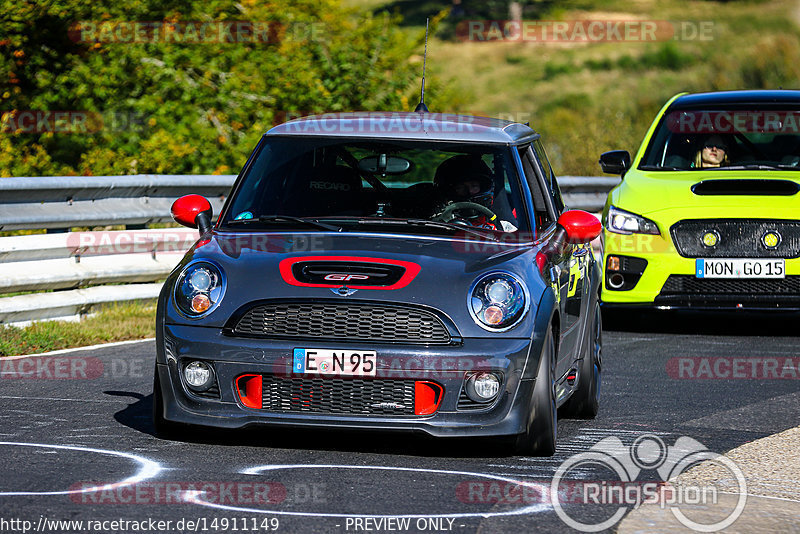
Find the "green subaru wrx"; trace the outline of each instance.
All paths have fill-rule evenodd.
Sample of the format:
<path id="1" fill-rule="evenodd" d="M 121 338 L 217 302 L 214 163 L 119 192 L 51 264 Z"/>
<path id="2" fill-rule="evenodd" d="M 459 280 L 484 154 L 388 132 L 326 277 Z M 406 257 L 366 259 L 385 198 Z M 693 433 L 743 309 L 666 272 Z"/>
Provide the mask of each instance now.
<path id="1" fill-rule="evenodd" d="M 800 91 L 778 90 L 757 90 L 678 95 L 669 100 L 656 117 L 633 159 L 627 151 L 615 150 L 601 154 L 600 165 L 605 173 L 622 175 L 622 182 L 609 193 L 603 212 L 604 242 L 602 300 L 605 307 L 631 307 L 739 309 L 800 309 L 800 119 Z"/>

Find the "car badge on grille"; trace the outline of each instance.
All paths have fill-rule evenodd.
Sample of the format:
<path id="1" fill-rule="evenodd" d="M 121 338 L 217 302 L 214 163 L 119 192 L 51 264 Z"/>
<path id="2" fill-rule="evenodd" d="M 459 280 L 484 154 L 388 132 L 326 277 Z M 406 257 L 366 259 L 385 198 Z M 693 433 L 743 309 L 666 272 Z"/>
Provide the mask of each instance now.
<path id="1" fill-rule="evenodd" d="M 353 289 L 349 288 L 346 286 L 342 286 L 338 288 L 331 288 L 332 292 L 337 295 L 346 297 L 351 295 L 358 291 L 357 289 Z"/>
<path id="2" fill-rule="evenodd" d="M 371 276 L 359 274 L 333 273 L 324 276 L 324 279 L 328 281 L 338 281 L 361 280 L 368 280 Z"/>
<path id="3" fill-rule="evenodd" d="M 778 247 L 782 241 L 782 237 L 780 233 L 774 230 L 773 231 L 769 231 L 763 234 L 761 238 L 761 241 L 765 248 L 772 250 Z"/>
<path id="4" fill-rule="evenodd" d="M 378 403 L 374 403 L 369 406 L 373 408 L 384 409 L 404 409 L 407 407 L 403 404 L 388 402 L 382 402 Z"/>

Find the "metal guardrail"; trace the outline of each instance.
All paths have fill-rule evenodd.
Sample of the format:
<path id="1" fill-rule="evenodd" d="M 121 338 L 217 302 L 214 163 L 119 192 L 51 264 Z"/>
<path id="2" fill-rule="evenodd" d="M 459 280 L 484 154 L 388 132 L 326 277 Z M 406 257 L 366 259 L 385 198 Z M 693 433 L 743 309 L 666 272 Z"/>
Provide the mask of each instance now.
<path id="1" fill-rule="evenodd" d="M 128 176 L 67 177 L 25 177 L 0 179 L 0 230 L 41 229 L 60 229 L 78 226 L 89 227 L 112 225 L 141 225 L 170 221 L 169 207 L 175 199 L 190 192 L 205 196 L 211 201 L 214 211 L 218 214 L 236 176 L 232 175 L 134 175 Z M 566 205 L 595 212 L 602 209 L 607 192 L 620 182 L 619 178 L 607 177 L 580 177 L 566 176 L 559 179 Z"/>
<path id="2" fill-rule="evenodd" d="M 74 226 L 89 227 L 111 225 L 142 225 L 161 222 L 170 222 L 170 206 L 175 199 L 190 192 L 206 196 L 211 202 L 214 209 L 218 214 L 236 176 L 232 175 L 133 175 L 129 176 L 63 177 L 21 177 L 0 179 L 0 230 L 41 229 L 69 228 Z"/>
<path id="3" fill-rule="evenodd" d="M 161 284 L 156 282 L 167 276 L 199 236 L 196 230 L 171 228 L 101 232 L 77 232 L 0 237 L 0 295 L 28 291 L 50 291 L 0 298 L 0 324 L 23 325 L 32 321 L 51 319 L 75 319 L 111 302 L 153 300 L 158 296 Z M 133 176 L 0 178 L 0 230 L 51 229 L 113 225 L 138 225 L 171 221 L 170 206 L 175 199 L 185 194 L 194 193 L 206 196 L 218 214 L 236 176 L 230 175 L 165 176 L 137 175 Z M 619 183 L 619 178 L 566 176 L 559 179 L 565 203 L 572 207 L 597 213 L 602 209 L 608 191 Z"/>

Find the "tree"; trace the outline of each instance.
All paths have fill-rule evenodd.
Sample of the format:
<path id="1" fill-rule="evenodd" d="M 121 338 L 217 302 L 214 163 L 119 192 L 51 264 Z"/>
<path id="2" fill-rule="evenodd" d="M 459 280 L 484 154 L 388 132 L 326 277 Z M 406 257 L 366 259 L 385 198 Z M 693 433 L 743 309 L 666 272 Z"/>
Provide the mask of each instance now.
<path id="1" fill-rule="evenodd" d="M 422 36 L 399 30 L 397 16 L 361 14 L 342 8 L 337 0 L 285 0 L 270 3 L 253 0 L 165 1 L 143 0 L 122 3 L 55 0 L 35 2 L 2 0 L 0 23 L 0 112 L 0 175 L 171 173 L 235 173 L 262 134 L 273 125 L 293 116 L 318 112 L 360 110 L 407 110 L 414 105 L 419 69 L 412 56 L 420 50 Z M 59 121 L 56 112 L 71 112 Z"/>

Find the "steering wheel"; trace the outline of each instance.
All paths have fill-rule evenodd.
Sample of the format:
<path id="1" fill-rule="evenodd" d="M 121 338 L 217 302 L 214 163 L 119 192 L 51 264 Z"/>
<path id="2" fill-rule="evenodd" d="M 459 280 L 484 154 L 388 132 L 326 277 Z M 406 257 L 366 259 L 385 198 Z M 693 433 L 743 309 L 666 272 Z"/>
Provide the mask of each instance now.
<path id="1" fill-rule="evenodd" d="M 470 209 L 478 211 L 487 217 L 488 221 L 493 222 L 498 216 L 488 208 L 482 205 L 472 202 L 466 201 L 464 202 L 455 202 L 447 205 L 441 213 L 433 217 L 432 220 L 440 222 L 451 222 L 458 218 L 455 214 L 455 212 L 465 209 Z"/>

